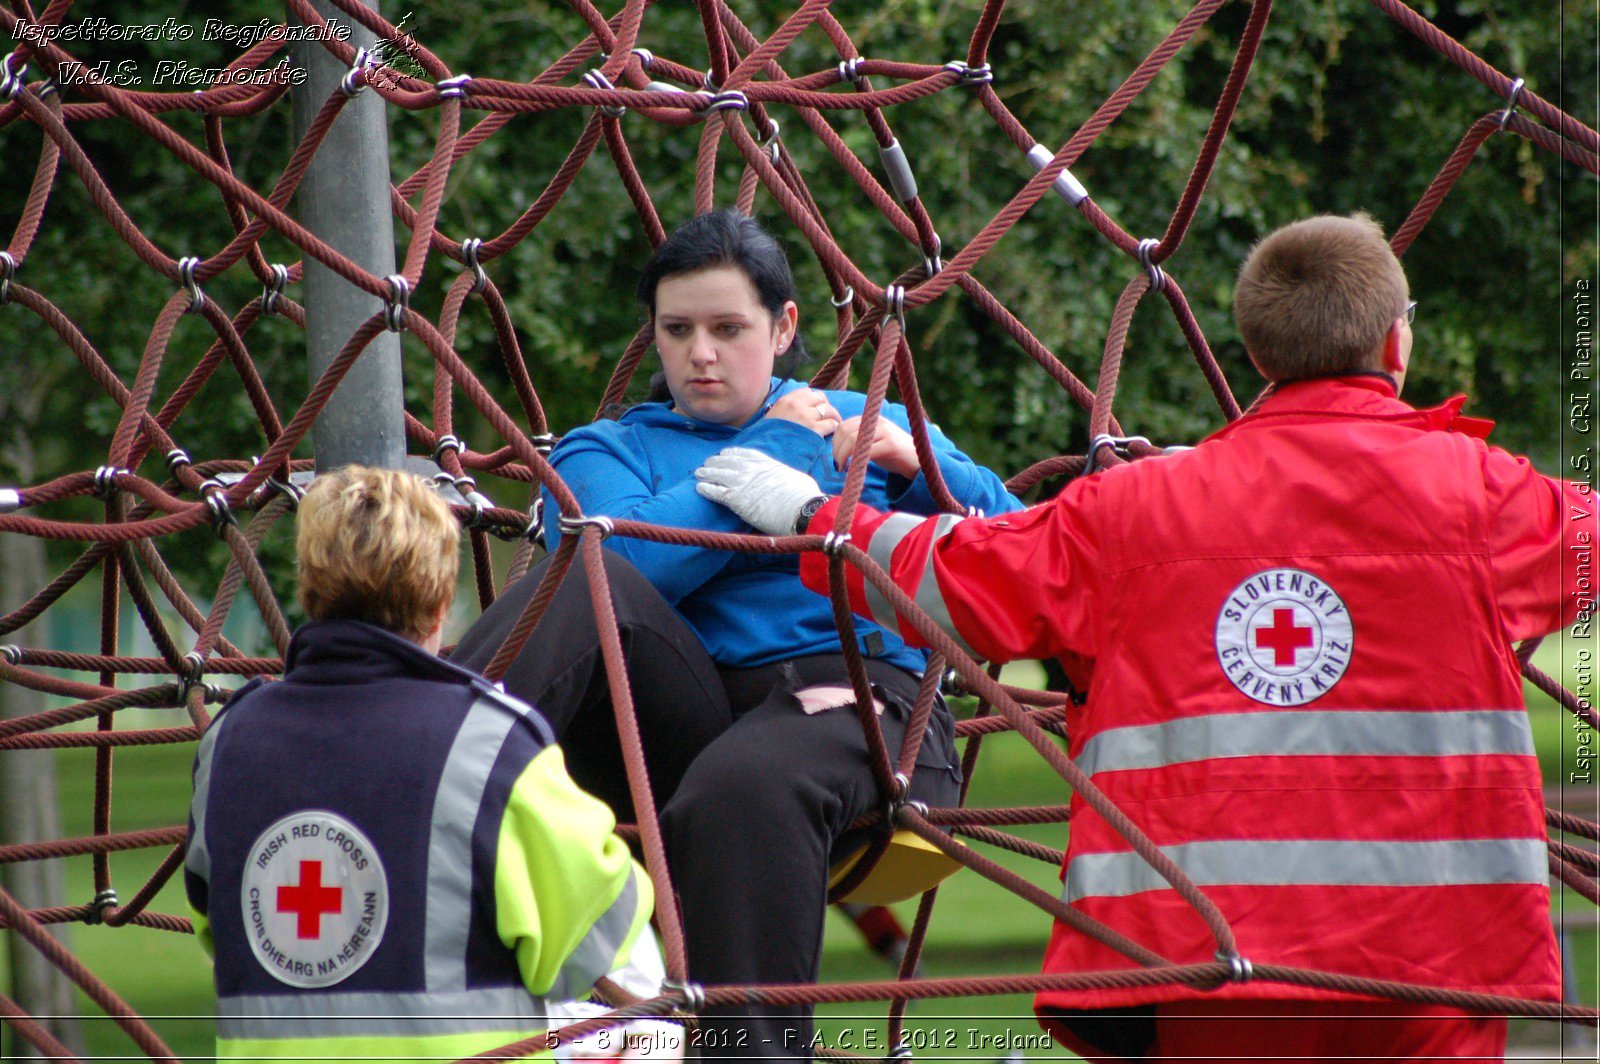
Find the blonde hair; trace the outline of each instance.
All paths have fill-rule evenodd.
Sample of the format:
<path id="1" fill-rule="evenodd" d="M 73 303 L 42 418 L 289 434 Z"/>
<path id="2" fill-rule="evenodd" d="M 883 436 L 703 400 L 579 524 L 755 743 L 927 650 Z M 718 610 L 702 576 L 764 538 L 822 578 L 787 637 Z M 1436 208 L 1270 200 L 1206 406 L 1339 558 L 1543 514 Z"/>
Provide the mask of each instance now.
<path id="1" fill-rule="evenodd" d="M 1384 237 L 1381 227 L 1367 214 L 1348 216 L 1321 215 L 1289 224 L 1268 235 L 1251 252 L 1241 268 L 1234 297 L 1234 317 L 1249 356 L 1265 378 L 1278 381 L 1378 368 L 1372 356 L 1408 302 L 1408 286 L 1402 267 Z"/>
<path id="2" fill-rule="evenodd" d="M 430 633 L 439 615 L 453 600 L 459 566 L 459 526 L 443 498 L 426 480 L 412 473 L 350 465 L 316 477 L 299 506 L 296 546 L 298 577 L 297 599 L 312 620 L 350 619 L 368 622 L 418 640 Z"/>

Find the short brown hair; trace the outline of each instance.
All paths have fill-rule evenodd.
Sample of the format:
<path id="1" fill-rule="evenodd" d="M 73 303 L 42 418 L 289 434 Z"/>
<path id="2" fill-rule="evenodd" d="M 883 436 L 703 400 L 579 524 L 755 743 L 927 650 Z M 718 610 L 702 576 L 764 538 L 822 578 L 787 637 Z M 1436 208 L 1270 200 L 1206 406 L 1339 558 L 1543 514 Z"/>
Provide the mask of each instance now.
<path id="1" fill-rule="evenodd" d="M 453 601 L 459 566 L 459 526 L 443 498 L 427 480 L 408 472 L 350 465 L 316 477 L 300 504 L 296 542 L 298 574 L 297 599 L 312 620 L 347 619 L 365 621 L 417 640 L 429 634 L 439 613 Z"/>
<path id="2" fill-rule="evenodd" d="M 1320 215 L 1281 227 L 1258 243 L 1241 267 L 1234 298 L 1235 319 L 1248 353 L 1264 377 L 1278 381 L 1376 368 L 1371 357 L 1408 302 L 1408 286 L 1402 267 L 1384 237 L 1381 227 L 1367 214 L 1348 216 Z"/>

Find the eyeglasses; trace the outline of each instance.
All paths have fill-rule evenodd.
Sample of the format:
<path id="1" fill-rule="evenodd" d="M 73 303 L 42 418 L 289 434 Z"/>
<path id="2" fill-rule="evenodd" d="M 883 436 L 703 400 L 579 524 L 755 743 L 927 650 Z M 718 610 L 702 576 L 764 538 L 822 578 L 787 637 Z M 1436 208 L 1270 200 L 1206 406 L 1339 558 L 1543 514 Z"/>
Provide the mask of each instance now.
<path id="1" fill-rule="evenodd" d="M 1417 301 L 1410 301 L 1405 307 L 1400 315 L 1409 327 L 1414 321 L 1418 305 Z"/>

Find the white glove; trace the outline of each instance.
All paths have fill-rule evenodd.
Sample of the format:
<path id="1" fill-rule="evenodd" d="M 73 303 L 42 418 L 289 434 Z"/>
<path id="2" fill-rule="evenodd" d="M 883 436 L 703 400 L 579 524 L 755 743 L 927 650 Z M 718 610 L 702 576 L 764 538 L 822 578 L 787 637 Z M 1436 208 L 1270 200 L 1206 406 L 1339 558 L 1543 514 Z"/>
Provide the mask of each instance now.
<path id="1" fill-rule="evenodd" d="M 796 534 L 796 523 L 807 503 L 827 497 L 810 475 L 794 469 L 755 449 L 729 446 L 712 456 L 695 472 L 698 494 L 727 507 L 758 531 L 775 536 Z"/>

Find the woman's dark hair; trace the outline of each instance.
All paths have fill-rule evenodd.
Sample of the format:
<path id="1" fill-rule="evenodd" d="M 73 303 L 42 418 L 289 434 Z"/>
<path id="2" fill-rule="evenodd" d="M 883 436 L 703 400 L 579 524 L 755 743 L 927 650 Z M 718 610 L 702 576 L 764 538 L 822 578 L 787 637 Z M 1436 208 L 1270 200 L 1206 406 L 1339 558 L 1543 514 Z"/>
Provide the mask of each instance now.
<path id="1" fill-rule="evenodd" d="M 725 209 L 698 215 L 676 228 L 651 256 L 641 272 L 636 293 L 648 316 L 654 319 L 656 290 L 664 278 L 721 266 L 737 266 L 751 282 L 763 307 L 776 318 L 787 301 L 796 300 L 795 285 L 786 254 L 777 239 L 753 218 L 735 209 Z M 775 375 L 788 378 L 808 359 L 797 331 L 781 367 L 775 367 Z M 657 374 L 651 381 L 650 401 L 669 400 L 664 374 Z"/>

